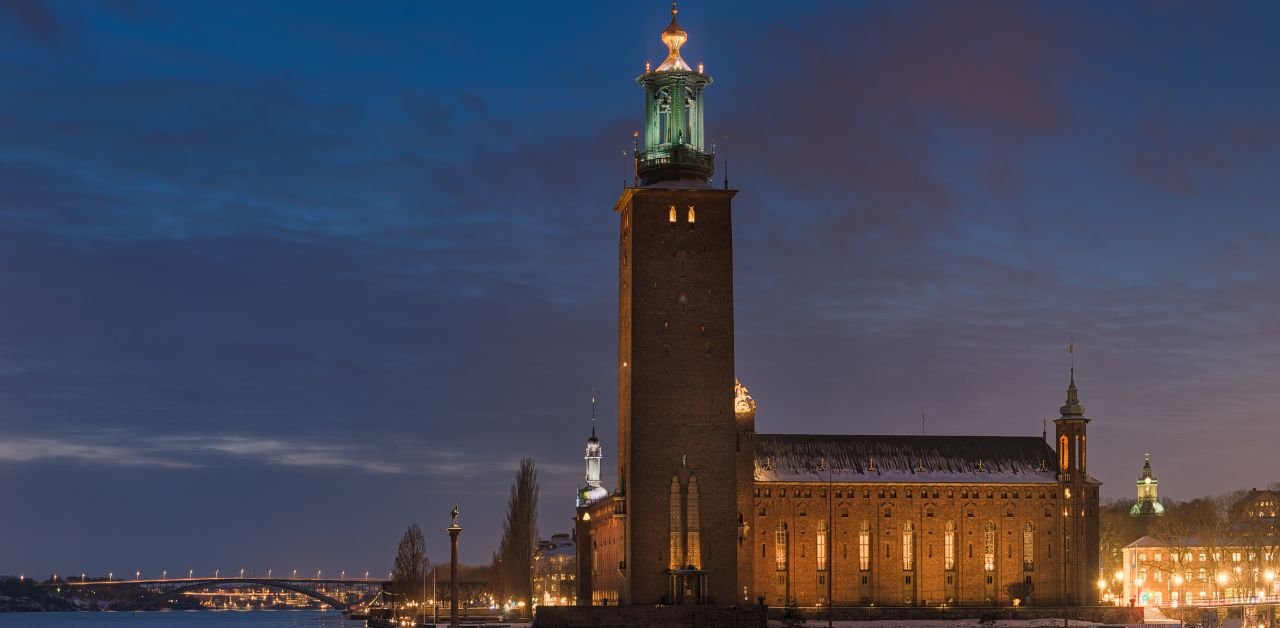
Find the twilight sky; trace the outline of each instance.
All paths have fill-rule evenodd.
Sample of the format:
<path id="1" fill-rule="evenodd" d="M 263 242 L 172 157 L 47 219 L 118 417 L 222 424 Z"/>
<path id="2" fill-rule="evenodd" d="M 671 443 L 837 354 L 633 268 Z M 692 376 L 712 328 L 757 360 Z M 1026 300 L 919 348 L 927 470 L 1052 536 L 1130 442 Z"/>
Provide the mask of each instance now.
<path id="1" fill-rule="evenodd" d="M 423 524 L 431 558 L 447 561 L 448 509 L 461 502 L 464 562 L 488 560 L 518 458 L 532 455 L 540 466 L 542 531 L 569 531 L 593 387 L 598 389 L 608 486 L 613 487 L 617 272 L 615 202 L 627 170 L 631 131 L 642 124 L 642 93 L 632 79 L 663 54 L 666 3 L 189 2 L 0 0 L 0 574 L 288 569 L 386 573 L 405 525 Z M 1074 336 L 1081 398 L 1091 416 L 1089 461 L 1108 498 L 1132 496 L 1144 452 L 1151 452 L 1163 495 L 1182 498 L 1280 482 L 1280 313 L 1280 44 L 1275 3 L 765 3 L 689 1 L 682 6 L 686 58 L 716 77 L 708 93 L 708 135 L 730 162 L 735 197 L 737 372 L 759 402 L 761 432 L 918 433 L 923 412 L 928 433 L 1037 435 L 1065 398 L 1068 338 Z"/>

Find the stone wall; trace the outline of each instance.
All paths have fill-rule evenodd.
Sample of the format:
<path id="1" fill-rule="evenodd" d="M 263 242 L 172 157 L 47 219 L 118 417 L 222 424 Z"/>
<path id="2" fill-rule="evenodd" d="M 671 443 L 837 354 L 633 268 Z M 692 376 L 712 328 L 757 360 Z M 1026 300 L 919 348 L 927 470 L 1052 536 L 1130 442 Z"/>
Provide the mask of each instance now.
<path id="1" fill-rule="evenodd" d="M 592 627 L 609 628 L 634 627 L 657 628 L 747 628 L 764 627 L 763 609 L 755 607 L 705 605 L 701 606 L 632 606 L 588 607 L 584 606 L 538 607 L 534 622 L 536 628 L 580 628 Z"/>
<path id="2" fill-rule="evenodd" d="M 1017 620 L 1027 620 L 1061 618 L 1105 624 L 1143 624 L 1143 609 L 1139 607 L 1117 607 L 1113 606 L 1063 607 L 1044 606 L 1028 607 L 994 607 L 972 606 L 948 607 L 847 607 L 834 609 L 832 617 L 836 621 L 944 620 L 970 619 Z M 824 620 L 828 617 L 826 608 L 809 607 L 794 609 L 772 607 L 768 609 L 770 619 L 780 620 L 790 610 L 810 620 Z"/>

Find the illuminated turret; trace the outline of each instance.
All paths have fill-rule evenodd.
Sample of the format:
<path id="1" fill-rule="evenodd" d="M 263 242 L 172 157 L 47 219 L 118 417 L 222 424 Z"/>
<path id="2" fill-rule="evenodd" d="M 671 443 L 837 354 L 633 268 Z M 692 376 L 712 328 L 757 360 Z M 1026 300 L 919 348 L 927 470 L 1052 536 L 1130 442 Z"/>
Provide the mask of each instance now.
<path id="1" fill-rule="evenodd" d="M 579 489 L 577 499 L 578 505 L 582 506 L 608 495 L 608 491 L 602 487 L 601 474 L 602 447 L 596 434 L 595 399 L 593 394 L 592 403 L 592 429 L 591 436 L 587 439 L 584 458 L 586 465 L 585 480 L 587 485 Z"/>
<path id="2" fill-rule="evenodd" d="M 1130 510 L 1130 515 L 1134 517 L 1145 516 L 1163 516 L 1165 507 L 1159 503 L 1157 494 L 1158 482 L 1154 476 L 1150 462 L 1150 454 L 1146 454 L 1144 464 L 1141 475 L 1137 482 L 1137 501 Z"/>
<path id="3" fill-rule="evenodd" d="M 679 181 L 684 186 L 705 187 L 714 171 L 714 155 L 706 149 L 703 119 L 703 90 L 711 81 L 711 77 L 703 73 L 701 63 L 696 71 L 681 58 L 680 49 L 688 39 L 688 35 L 676 21 L 677 8 L 673 2 L 671 23 L 660 36 L 669 51 L 666 59 L 654 70 L 647 69 L 636 81 L 645 89 L 646 125 L 643 140 L 643 150 L 637 156 L 637 171 L 642 187 L 664 182 Z"/>

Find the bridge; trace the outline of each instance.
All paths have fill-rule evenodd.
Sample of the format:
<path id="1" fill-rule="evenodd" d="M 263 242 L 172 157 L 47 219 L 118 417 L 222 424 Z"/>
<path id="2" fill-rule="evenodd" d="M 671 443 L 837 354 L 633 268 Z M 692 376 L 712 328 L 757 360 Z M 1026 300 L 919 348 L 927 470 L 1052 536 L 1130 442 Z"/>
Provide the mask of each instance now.
<path id="1" fill-rule="evenodd" d="M 92 590 L 134 588 L 157 594 L 150 599 L 142 601 L 137 610 L 146 609 L 177 600 L 184 593 L 203 589 L 246 586 L 258 586 L 295 592 L 321 602 L 334 609 L 347 610 L 351 605 L 330 594 L 335 588 L 357 593 L 362 597 L 370 597 L 390 584 L 387 580 L 363 578 L 296 578 L 225 576 L 214 577 L 199 577 L 121 580 L 67 580 L 49 583 L 43 586 L 57 586 L 72 589 Z"/>

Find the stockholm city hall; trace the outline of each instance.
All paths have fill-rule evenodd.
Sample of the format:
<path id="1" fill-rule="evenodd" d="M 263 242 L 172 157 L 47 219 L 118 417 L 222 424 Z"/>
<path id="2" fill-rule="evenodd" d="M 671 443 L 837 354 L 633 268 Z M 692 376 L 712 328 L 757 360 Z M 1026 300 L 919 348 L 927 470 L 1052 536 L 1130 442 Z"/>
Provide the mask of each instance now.
<path id="1" fill-rule="evenodd" d="M 1072 374 L 1051 447 L 1046 436 L 874 436 L 773 434 L 756 432 L 756 403 L 734 376 L 732 189 L 712 187 L 714 156 L 707 148 L 703 98 L 712 78 L 680 57 L 686 38 L 672 9 L 672 21 L 661 36 L 669 51 L 665 61 L 637 77 L 644 94 L 645 120 L 633 187 L 625 189 L 615 206 L 620 224 L 617 487 L 612 492 L 600 486 L 601 445 L 593 434 L 587 449 L 588 484 L 579 494 L 576 517 L 579 605 L 756 604 L 813 606 L 1036 605 L 1093 605 L 1097 599 L 1099 482 L 1087 474 L 1086 418 Z"/>

